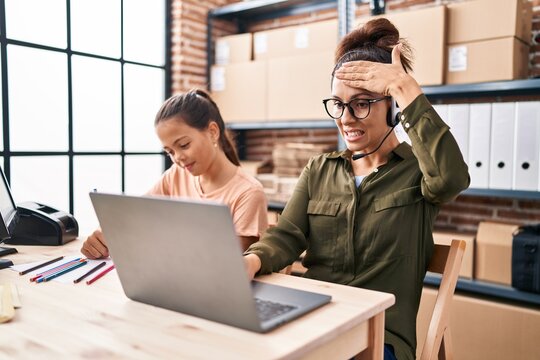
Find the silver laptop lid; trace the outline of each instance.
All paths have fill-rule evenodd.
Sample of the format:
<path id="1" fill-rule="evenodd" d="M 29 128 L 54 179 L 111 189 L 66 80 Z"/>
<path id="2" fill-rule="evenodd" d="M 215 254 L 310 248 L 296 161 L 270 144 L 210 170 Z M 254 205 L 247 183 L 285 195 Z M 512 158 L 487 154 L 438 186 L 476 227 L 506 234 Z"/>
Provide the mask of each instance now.
<path id="1" fill-rule="evenodd" d="M 143 197 L 98 193 L 89 193 L 125 293 L 130 299 L 255 331 L 261 331 L 249 280 L 245 271 L 240 244 L 235 233 L 229 209 L 226 205 L 182 199 Z"/>

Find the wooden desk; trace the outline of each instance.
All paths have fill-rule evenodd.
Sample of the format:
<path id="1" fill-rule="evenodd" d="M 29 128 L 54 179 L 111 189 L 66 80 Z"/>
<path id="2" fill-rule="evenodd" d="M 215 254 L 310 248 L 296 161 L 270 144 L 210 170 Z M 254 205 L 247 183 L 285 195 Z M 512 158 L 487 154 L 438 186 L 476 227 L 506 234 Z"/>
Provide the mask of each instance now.
<path id="1" fill-rule="evenodd" d="M 90 358 L 118 358 L 235 359 L 348 359 L 362 351 L 362 358 L 383 359 L 384 310 L 394 304 L 394 295 L 279 274 L 260 277 L 261 281 L 333 295 L 332 302 L 306 315 L 267 334 L 259 334 L 136 302 L 126 298 L 115 271 L 89 286 L 84 283 L 68 284 L 53 281 L 39 284 L 31 283 L 28 275 L 21 276 L 15 271 L 6 269 L 0 271 L 0 283 L 12 282 L 18 286 L 22 305 L 11 322 L 0 325 L 0 358 L 50 358 L 67 357 Z M 16 264 L 44 260 L 48 257 L 78 254 L 82 242 L 78 240 L 62 247 L 44 247 L 16 246 L 20 253 L 8 256 Z"/>

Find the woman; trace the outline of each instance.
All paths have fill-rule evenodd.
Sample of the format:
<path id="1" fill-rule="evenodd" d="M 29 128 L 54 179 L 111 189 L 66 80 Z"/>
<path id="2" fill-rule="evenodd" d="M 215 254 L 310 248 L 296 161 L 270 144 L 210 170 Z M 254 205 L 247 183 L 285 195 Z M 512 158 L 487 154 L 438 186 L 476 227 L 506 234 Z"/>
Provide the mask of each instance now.
<path id="1" fill-rule="evenodd" d="M 345 151 L 329 153 L 312 158 L 305 168 L 293 193 L 277 224 L 245 252 L 245 263 L 250 276 L 277 271 L 290 264 L 305 250 L 303 265 L 307 268 L 306 277 L 393 293 L 396 297 L 396 304 L 386 312 L 385 333 L 385 359 L 414 359 L 416 344 L 416 317 L 426 268 L 433 250 L 432 229 L 440 204 L 451 200 L 469 185 L 468 170 L 455 140 L 446 125 L 432 108 L 416 81 L 406 71 L 411 69 L 410 51 L 405 42 L 399 40 L 399 31 L 386 19 L 376 19 L 353 31 L 343 38 L 336 51 L 336 62 L 332 77 L 332 98 L 324 100 L 326 111 L 334 119 L 347 147 Z M 412 146 L 399 142 L 393 130 L 392 99 L 403 109 L 398 118 L 411 139 Z"/>
<path id="2" fill-rule="evenodd" d="M 205 92 L 198 90 L 193 90 L 183 94 L 174 96 L 164 102 L 155 119 L 155 129 L 165 151 L 170 157 L 173 164 L 147 194 L 212 200 L 227 204 L 230 208 L 236 232 L 240 239 L 243 250 L 256 241 L 267 226 L 267 201 L 261 184 L 242 170 L 234 147 L 225 130 L 225 125 L 217 106 Z M 85 256 L 92 259 L 110 256 L 102 232 L 98 229 L 84 242 L 81 251 Z"/>

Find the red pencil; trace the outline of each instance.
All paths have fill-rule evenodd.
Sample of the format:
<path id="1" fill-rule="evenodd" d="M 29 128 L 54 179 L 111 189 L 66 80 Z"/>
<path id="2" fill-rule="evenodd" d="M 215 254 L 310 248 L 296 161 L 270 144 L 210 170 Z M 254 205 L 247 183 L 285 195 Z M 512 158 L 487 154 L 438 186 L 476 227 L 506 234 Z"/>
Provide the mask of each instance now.
<path id="1" fill-rule="evenodd" d="M 115 267 L 114 263 L 113 265 L 110 266 L 102 271 L 92 278 L 90 280 L 86 281 L 87 285 L 89 285 L 96 281 L 97 280 L 102 277 L 110 271 L 114 269 Z"/>

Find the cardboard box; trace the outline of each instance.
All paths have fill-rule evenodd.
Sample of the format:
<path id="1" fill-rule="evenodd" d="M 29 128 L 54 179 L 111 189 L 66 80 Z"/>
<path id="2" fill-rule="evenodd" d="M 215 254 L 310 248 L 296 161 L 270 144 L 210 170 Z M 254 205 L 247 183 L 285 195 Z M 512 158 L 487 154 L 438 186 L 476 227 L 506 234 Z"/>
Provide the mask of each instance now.
<path id="1" fill-rule="evenodd" d="M 322 100 L 331 96 L 331 76 L 333 65 L 333 52 L 325 52 L 296 56 L 277 58 L 268 60 L 268 109 L 267 116 L 269 120 L 330 120 L 324 109 Z"/>
<path id="2" fill-rule="evenodd" d="M 531 360 L 537 359 L 540 352 L 540 344 L 537 340 L 540 329 L 540 311 L 496 302 L 478 299 L 472 297 L 455 294 L 451 308 L 450 321 L 450 328 L 452 340 L 452 350 L 455 359 L 466 360 L 489 359 L 496 360 L 519 359 Z M 424 288 L 417 318 L 417 358 L 419 358 L 426 337 L 429 321 L 434 305 L 437 291 L 431 288 Z"/>
<path id="3" fill-rule="evenodd" d="M 446 24 L 446 8 L 443 6 L 437 6 L 422 9 L 388 13 L 383 16 L 393 23 L 400 32 L 400 37 L 405 39 L 409 42 L 413 49 L 414 58 L 412 75 L 420 85 L 440 85 L 444 84 L 445 68 Z M 357 27 L 374 18 L 364 18 L 357 19 Z"/>
<path id="4" fill-rule="evenodd" d="M 334 150 L 335 148 L 325 144 L 305 143 L 279 143 L 274 146 L 272 153 L 272 158 L 274 166 L 291 167 L 295 167 L 302 170 L 307 164 L 311 157 Z"/>
<path id="5" fill-rule="evenodd" d="M 242 33 L 218 38 L 215 43 L 215 65 L 224 65 L 232 63 L 248 62 L 252 60 L 252 33 Z"/>
<path id="6" fill-rule="evenodd" d="M 211 70 L 211 85 L 212 97 L 220 109 L 223 118 L 225 122 L 253 122 L 266 120 L 267 110 L 267 64 L 263 61 L 254 61 L 250 62 L 225 65 L 214 65 Z"/>
<path id="7" fill-rule="evenodd" d="M 334 50 L 338 42 L 338 24 L 336 19 L 295 26 L 286 27 L 258 32 L 255 32 L 253 36 L 253 51 L 255 60 L 269 59 L 279 57 L 300 55 Z"/>
<path id="8" fill-rule="evenodd" d="M 524 0 L 475 0 L 449 4 L 448 7 L 448 44 L 452 44 L 483 40 L 508 37 L 516 37 L 528 44 L 531 38 L 532 16 L 532 5 L 530 1 Z"/>
<path id="9" fill-rule="evenodd" d="M 497 39 L 487 40 L 448 46 L 448 67 L 446 73 L 446 80 L 447 84 L 454 84 L 506 80 L 522 79 L 528 77 L 529 46 L 516 38 L 510 37 Z"/>
<path id="10" fill-rule="evenodd" d="M 461 277 L 471 279 L 473 278 L 473 269 L 475 240 L 475 236 L 470 234 L 457 233 L 445 232 L 434 232 L 433 236 L 435 244 L 450 245 L 452 240 L 463 240 L 466 242 L 466 246 L 459 275 Z"/>
<path id="11" fill-rule="evenodd" d="M 267 190 L 271 193 L 276 193 L 278 190 L 278 176 L 274 174 L 270 174 L 265 173 L 261 174 L 256 175 L 257 180 L 261 183 L 266 192 Z"/>
<path id="12" fill-rule="evenodd" d="M 278 221 L 279 216 L 279 212 L 270 210 L 267 212 L 268 224 L 271 227 L 276 225 Z"/>
<path id="13" fill-rule="evenodd" d="M 265 161 L 259 161 L 241 160 L 240 162 L 241 168 L 242 166 L 243 171 L 252 176 L 255 177 L 260 173 L 260 169 L 265 166 Z"/>
<path id="14" fill-rule="evenodd" d="M 476 238 L 475 261 L 475 279 L 480 280 L 494 282 L 511 286 L 511 266 L 512 244 L 512 235 L 519 225 L 490 222 L 480 222 Z"/>

